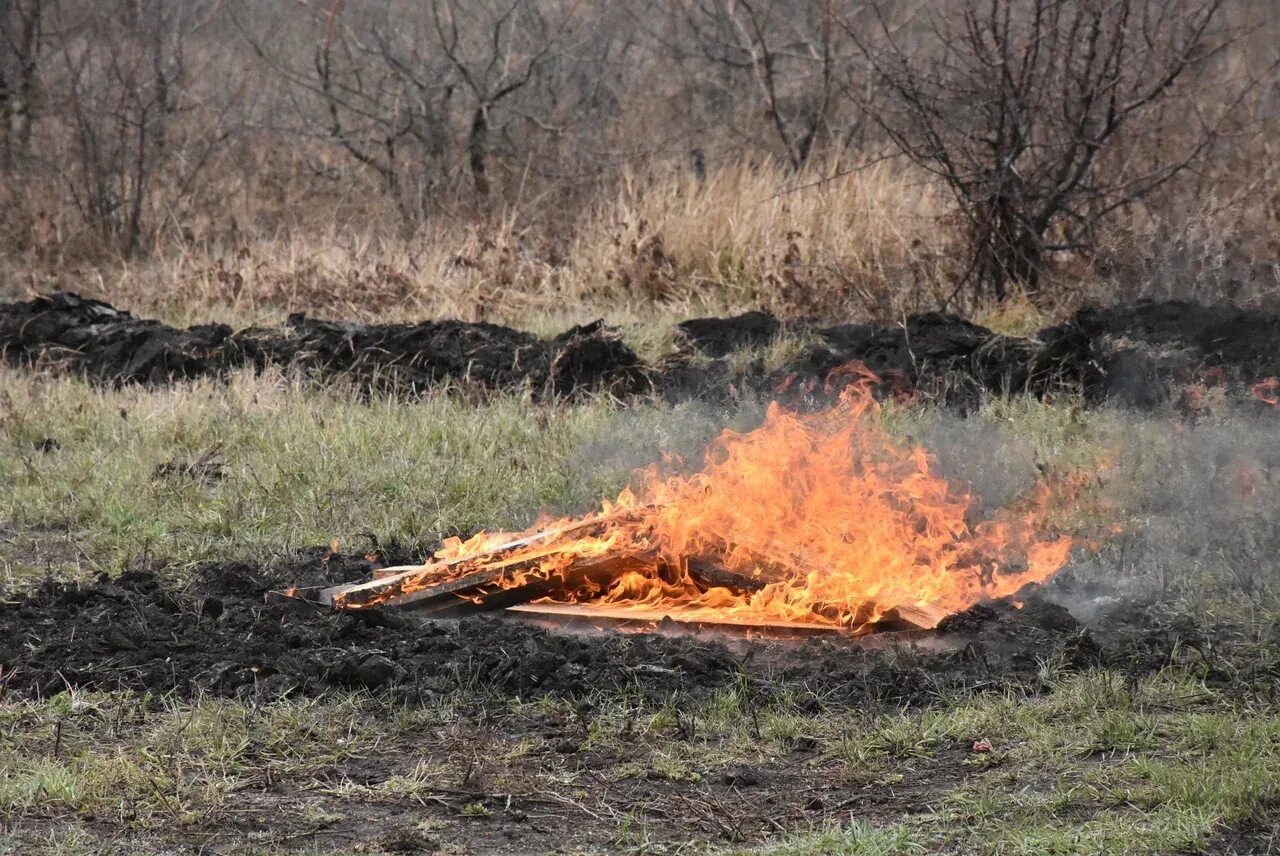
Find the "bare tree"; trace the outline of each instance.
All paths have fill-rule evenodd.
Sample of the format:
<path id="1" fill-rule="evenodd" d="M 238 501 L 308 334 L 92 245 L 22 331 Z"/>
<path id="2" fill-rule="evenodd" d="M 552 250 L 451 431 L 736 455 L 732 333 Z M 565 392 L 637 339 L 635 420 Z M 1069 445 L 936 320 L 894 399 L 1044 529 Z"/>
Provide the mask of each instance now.
<path id="1" fill-rule="evenodd" d="M 1164 150 L 1142 169 L 1101 170 L 1104 154 L 1144 137 L 1175 136 L 1168 126 L 1154 127 L 1155 106 L 1181 93 L 1180 88 L 1230 40 L 1213 29 L 1223 0 L 960 0 L 934 21 L 911 27 L 891 27 L 882 12 L 874 28 L 883 45 L 871 46 L 863 19 L 848 25 L 893 100 L 889 106 L 871 109 L 873 116 L 902 153 L 946 181 L 966 218 L 973 247 L 972 261 L 956 292 L 971 282 L 1003 299 L 1012 281 L 1035 289 L 1048 253 L 1090 249 L 1099 227 L 1110 213 L 1147 195 L 1201 158 L 1217 138 L 1215 118 L 1185 111 L 1179 121 L 1190 130 L 1178 151 Z"/>
<path id="2" fill-rule="evenodd" d="M 457 73 L 472 100 L 466 145 L 468 164 L 476 192 L 483 199 L 490 194 L 488 163 L 494 110 L 504 101 L 529 86 L 534 77 L 559 47 L 578 4 L 572 2 L 552 20 L 532 0 L 503 0 L 497 5 L 469 1 L 465 7 L 472 16 L 471 38 L 464 38 L 458 22 L 463 9 L 453 0 L 432 0 L 433 19 L 443 52 Z"/>
<path id="3" fill-rule="evenodd" d="M 748 102 L 758 105 L 793 169 L 799 169 L 807 163 L 821 138 L 845 146 L 860 127 L 861 111 L 845 111 L 843 128 L 838 124 L 837 113 L 854 79 L 854 45 L 842 23 L 853 17 L 862 4 L 853 0 L 806 0 L 802 2 L 781 2 L 777 0 L 688 0 L 680 8 L 698 58 L 734 72 L 733 82 L 745 84 Z M 677 50 L 687 50 L 680 40 L 674 44 Z"/>
<path id="4" fill-rule="evenodd" d="M 218 111 L 202 110 L 198 128 L 179 123 L 183 117 L 203 107 L 194 93 L 193 82 L 200 77 L 191 67 L 188 43 L 216 18 L 220 0 L 191 0 L 177 4 L 160 0 L 119 0 L 90 6 L 72 3 L 59 8 L 48 35 L 56 75 L 50 74 L 56 88 L 47 96 L 51 117 L 66 134 L 71 161 L 49 165 L 64 183 L 85 220 L 96 227 L 102 238 L 126 254 L 135 253 L 151 225 L 146 222 L 149 203 L 162 196 L 169 207 L 188 194 L 197 176 L 228 132 Z M 217 82 L 224 90 L 231 81 Z"/>
<path id="5" fill-rule="evenodd" d="M 330 137 L 358 162 L 377 172 L 386 190 L 407 213 L 420 210 L 423 194 L 438 183 L 449 147 L 449 107 L 457 86 L 419 17 L 399 14 L 395 3 L 363 7 L 358 15 L 346 15 L 342 0 L 336 0 L 320 11 L 320 29 L 314 55 L 314 80 L 294 74 L 294 82 L 315 90 L 323 102 L 321 123 Z M 406 184 L 402 178 L 407 166 L 416 180 Z"/>
<path id="6" fill-rule="evenodd" d="M 12 169 L 16 159 L 28 152 L 40 97 L 40 65 L 44 50 L 46 0 L 0 0 L 0 164 Z"/>
<path id="7" fill-rule="evenodd" d="M 534 149 L 533 137 L 562 134 L 565 100 L 584 109 L 568 121 L 579 122 L 591 113 L 589 85 L 580 75 L 593 66 L 594 46 L 587 34 L 601 35 L 598 29 L 575 27 L 578 0 L 478 0 L 466 3 L 439 0 L 411 3 L 400 0 L 326 0 L 322 3 L 302 3 L 313 25 L 314 54 L 310 69 L 299 66 L 246 26 L 242 27 L 259 54 L 295 88 L 295 105 L 305 125 L 336 143 L 357 162 L 375 172 L 408 219 L 430 210 L 455 167 L 463 166 L 477 198 L 487 199 L 492 191 L 491 167 L 496 147 L 507 142 L 528 158 Z M 287 19 L 280 27 L 288 32 L 295 24 Z"/>

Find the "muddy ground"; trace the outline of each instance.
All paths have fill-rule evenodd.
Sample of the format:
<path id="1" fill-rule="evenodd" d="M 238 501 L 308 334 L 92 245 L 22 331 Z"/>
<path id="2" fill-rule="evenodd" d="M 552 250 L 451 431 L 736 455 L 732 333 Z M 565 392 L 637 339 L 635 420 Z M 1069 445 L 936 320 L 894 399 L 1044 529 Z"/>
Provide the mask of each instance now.
<path id="1" fill-rule="evenodd" d="M 657 702 L 674 694 L 705 695 L 746 678 L 766 694 L 799 690 L 834 703 L 869 709 L 922 705 L 974 688 L 1038 689 L 1042 664 L 1050 659 L 1069 669 L 1105 666 L 1139 677 L 1168 665 L 1173 658 L 1230 639 L 1230 627 L 1204 628 L 1136 605 L 1100 610 L 1087 627 L 1051 600 L 1053 586 L 1018 610 L 1005 604 L 981 605 L 946 620 L 936 633 L 834 641 L 711 640 L 650 633 L 582 634 L 545 629 L 502 616 L 483 615 L 429 622 L 401 609 L 341 613 L 273 599 L 271 593 L 292 584 L 323 585 L 365 578 L 378 562 L 316 550 L 267 571 L 238 563 L 202 567 L 183 591 L 169 590 L 151 570 L 137 570 L 85 584 L 47 582 L 31 591 L 8 592 L 0 602 L 0 650 L 4 692 L 46 697 L 71 687 L 196 695 L 274 697 L 321 694 L 332 688 L 361 688 L 419 701 L 477 688 L 510 697 L 586 697 L 595 692 L 637 688 Z M 377 557 L 387 563 L 404 562 L 408 552 Z M 1221 675 L 1224 684 L 1241 680 L 1235 672 Z"/>
<path id="2" fill-rule="evenodd" d="M 773 734 L 784 750 L 727 756 L 678 713 L 724 687 L 745 701 L 740 717 L 781 698 L 805 713 L 836 712 L 856 731 L 872 714 L 938 704 L 944 709 L 972 691 L 1039 693 L 1048 663 L 1058 675 L 1104 665 L 1135 680 L 1176 662 L 1231 694 L 1276 685 L 1277 675 L 1249 674 L 1242 659 L 1222 659 L 1236 632 L 1230 625 L 1207 627 L 1134 603 L 1099 611 L 1086 626 L 1045 598 L 1030 599 L 1022 609 L 982 605 L 948 620 L 936 634 L 878 645 L 820 642 L 721 642 L 649 634 L 581 636 L 485 616 L 436 623 L 393 611 L 338 615 L 271 601 L 268 593 L 289 581 L 318 585 L 357 578 L 378 564 L 408 561 L 413 551 L 392 552 L 373 560 L 316 550 L 271 569 L 221 564 L 200 569 L 183 591 L 167 590 L 148 569 L 80 585 L 48 583 L 32 591 L 0 593 L 0 656 L 7 699 L 63 693 L 69 688 L 132 691 L 94 699 L 44 727 L 28 726 L 27 751 L 56 759 L 60 745 L 94 744 L 101 758 L 136 752 L 130 733 L 169 709 L 179 735 L 195 715 L 182 706 L 199 697 L 239 697 L 250 711 L 271 710 L 271 701 L 364 692 L 363 715 L 383 723 L 377 739 L 318 767 L 294 770 L 262 745 L 260 760 L 235 774 L 233 801 L 210 817 L 183 816 L 172 823 L 109 811 L 77 815 L 73 823 L 124 852 L 241 853 L 245 852 L 496 853 L 678 852 L 758 843 L 783 831 L 818 829 L 849 819 L 888 824 L 933 811 L 953 792 L 1010 776 L 1025 790 L 1046 787 L 1037 769 L 976 762 L 972 736 L 945 740 L 921 753 L 906 752 L 881 765 L 843 759 L 827 737 Z M 622 696 L 675 711 L 670 735 L 629 738 L 625 721 L 597 726 L 598 708 Z M 1220 830 L 1201 852 L 1262 853 L 1278 839 L 1275 827 L 1252 822 Z M 70 817 L 29 811 L 13 827 L 30 842 L 67 827 Z M 1101 755 L 1087 762 L 1098 768 L 1121 762 Z M 422 719 L 390 726 L 407 710 Z M 512 708 L 511 700 L 550 702 Z"/>
<path id="3" fill-rule="evenodd" d="M 498 325 L 442 320 L 414 324 L 368 325 L 291 317 L 283 327 L 234 330 L 223 324 L 177 329 L 71 293 L 0 305 L 0 350 L 12 364 L 57 366 L 100 382 L 162 384 L 171 380 L 222 375 L 235 368 L 281 366 L 319 378 L 344 377 L 365 388 L 412 395 L 448 383 L 495 389 L 529 388 L 538 394 L 571 395 L 602 390 L 621 397 L 655 393 L 671 401 L 698 398 L 714 401 L 749 394 L 822 401 L 829 399 L 850 376 L 838 368 L 858 360 L 888 380 L 885 389 L 898 396 L 918 395 L 966 408 L 986 392 L 1077 393 L 1089 400 L 1149 408 L 1172 402 L 1197 404 L 1197 390 L 1218 385 L 1247 402 L 1249 386 L 1280 373 L 1280 316 L 1224 304 L 1208 306 L 1182 301 L 1142 302 L 1082 310 L 1066 322 L 1025 338 L 1000 335 L 950 314 L 928 313 L 911 317 L 902 325 L 786 323 L 758 311 L 729 318 L 695 319 L 679 324 L 673 333 L 674 352 L 646 366 L 617 331 L 602 322 L 576 327 L 548 340 Z M 815 342 L 778 369 L 734 358 L 737 351 L 765 346 L 785 331 L 808 333 Z"/>

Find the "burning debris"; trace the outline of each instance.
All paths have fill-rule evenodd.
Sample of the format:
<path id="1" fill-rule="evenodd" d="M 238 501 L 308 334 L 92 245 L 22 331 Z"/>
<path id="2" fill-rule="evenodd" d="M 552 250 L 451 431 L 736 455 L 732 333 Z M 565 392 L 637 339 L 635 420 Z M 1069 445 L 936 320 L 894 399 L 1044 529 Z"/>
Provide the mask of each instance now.
<path id="1" fill-rule="evenodd" d="M 983 601 L 1012 597 L 1051 578 L 1067 561 L 1072 539 L 1052 532 L 1046 518 L 1075 492 L 1075 481 L 1045 482 L 1019 505 L 976 522 L 977 499 L 934 473 L 934 460 L 923 448 L 907 446 L 884 430 L 873 391 L 880 379 L 862 366 L 850 366 L 836 407 L 814 413 L 792 412 L 774 402 L 760 428 L 744 433 L 725 431 L 712 446 L 705 469 L 689 476 L 664 476 L 651 466 L 638 493 L 627 490 L 592 516 L 546 522 L 526 533 L 481 533 L 468 540 L 450 539 L 427 565 L 386 569 L 371 581 L 325 589 L 320 599 L 342 611 L 406 605 L 438 615 L 514 607 L 518 613 L 650 625 L 666 620 L 689 624 L 763 629 L 833 631 L 856 636 L 880 629 L 931 629 L 946 617 Z"/>

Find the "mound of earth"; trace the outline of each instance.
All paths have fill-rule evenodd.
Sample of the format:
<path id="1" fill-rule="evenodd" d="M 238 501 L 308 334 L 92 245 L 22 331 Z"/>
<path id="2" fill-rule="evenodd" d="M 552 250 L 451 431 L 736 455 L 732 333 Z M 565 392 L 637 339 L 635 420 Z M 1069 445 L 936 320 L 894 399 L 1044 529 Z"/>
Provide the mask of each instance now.
<path id="1" fill-rule="evenodd" d="M 694 319 L 679 323 L 676 330 L 676 340 L 701 353 L 716 357 L 723 357 L 742 349 L 763 347 L 772 342 L 782 329 L 782 323 L 772 315 L 756 311 L 751 311 L 736 316 L 720 318 L 715 317 Z"/>
<path id="2" fill-rule="evenodd" d="M 1071 319 L 1026 338 L 1000 335 L 955 315 L 935 312 L 916 315 L 895 326 L 852 324 L 804 327 L 818 341 L 778 371 L 767 374 L 760 362 L 741 364 L 722 359 L 696 361 L 689 353 L 726 354 L 755 346 L 751 331 L 780 329 L 779 322 L 748 316 L 701 320 L 683 338 L 690 347 L 667 360 L 658 376 L 658 387 L 671 399 L 697 394 L 723 398 L 725 391 L 751 389 L 793 400 L 826 401 L 858 374 L 853 366 L 862 364 L 886 381 L 883 391 L 901 397 L 918 395 L 960 407 L 975 405 L 983 393 L 1049 395 L 1059 392 L 1082 395 L 1091 403 L 1111 402 L 1148 409 L 1175 400 L 1190 387 L 1221 386 L 1247 400 L 1247 388 L 1266 378 L 1280 375 L 1280 316 L 1226 304 L 1204 305 L 1187 301 L 1139 302 L 1079 310 Z"/>
<path id="3" fill-rule="evenodd" d="M 822 328 L 813 331 L 823 344 L 812 347 L 771 379 L 776 381 L 775 389 L 785 394 L 830 396 L 856 374 L 842 369 L 858 362 L 889 382 L 891 391 L 898 395 L 919 395 L 953 404 L 975 402 L 982 392 L 1027 392 L 1040 396 L 1059 390 L 1078 389 L 1088 383 L 1089 341 L 1075 335 L 1020 338 L 999 335 L 959 317 L 943 313 L 928 313 L 910 317 L 903 326 L 887 327 L 853 324 Z"/>
<path id="4" fill-rule="evenodd" d="M 1189 385 L 1244 385 L 1280 375 L 1280 316 L 1227 304 L 1207 305 L 1182 301 L 1132 303 L 1103 309 L 1081 309 L 1061 330 L 1088 341 L 1094 360 L 1096 397 L 1105 397 L 1135 406 L 1150 406 L 1174 398 L 1179 388 Z"/>
<path id="5" fill-rule="evenodd" d="M 675 333 L 677 352 L 648 367 L 613 329 L 598 321 L 547 339 L 499 325 L 444 320 L 409 324 L 368 325 L 291 317 L 283 327 L 233 330 L 225 325 L 199 325 L 181 330 L 72 293 L 0 305 L 0 352 L 17 364 L 53 364 L 100 382 L 161 384 L 171 380 L 221 375 L 234 368 L 274 365 L 299 369 L 314 376 L 353 378 L 361 388 L 413 393 L 451 382 L 497 389 L 526 388 L 565 396 L 599 389 L 621 396 L 655 391 L 669 400 L 729 400 L 748 394 L 821 404 L 857 375 L 856 365 L 864 365 L 885 379 L 884 392 L 901 397 L 918 396 L 965 408 L 987 393 L 1080 394 L 1093 403 L 1108 401 L 1147 409 L 1184 397 L 1190 387 L 1221 386 L 1242 399 L 1251 385 L 1280 373 L 1280 317 L 1251 309 L 1176 301 L 1127 303 L 1103 309 L 1083 309 L 1067 321 L 1028 337 L 1003 336 L 949 313 L 923 313 L 894 326 L 791 324 L 789 328 L 808 332 L 817 341 L 777 371 L 767 371 L 757 353 L 785 329 L 779 320 L 762 312 L 681 322 Z M 757 352 L 756 360 L 742 360 L 742 351 Z"/>
<path id="6" fill-rule="evenodd" d="M 601 388 L 624 394 L 645 387 L 638 356 L 603 322 L 576 327 L 550 340 L 498 325 L 453 321 L 376 325 L 319 321 L 295 314 L 283 328 L 253 328 L 237 332 L 225 325 L 200 325 L 180 330 L 74 294 L 63 293 L 0 306 L 0 348 L 12 363 L 53 363 L 100 382 L 161 384 L 172 380 L 224 374 L 232 368 L 274 365 L 296 368 L 322 376 L 346 376 L 364 388 L 406 392 L 421 391 L 448 381 L 505 389 L 527 384 L 535 390 L 566 394 Z"/>
<path id="7" fill-rule="evenodd" d="M 368 559 L 313 551 L 268 571 L 236 563 L 201 568 L 183 590 L 168 589 L 153 572 L 135 571 L 81 585 L 47 582 L 33 590 L 0 597 L 0 688 L 13 694 L 48 696 L 70 688 L 274 697 L 356 687 L 413 698 L 428 698 L 460 689 L 481 689 L 524 698 L 546 694 L 581 698 L 599 690 L 638 687 L 656 699 L 678 692 L 703 695 L 747 676 L 761 686 L 781 691 L 806 689 L 849 704 L 925 704 L 946 693 L 978 685 L 1037 689 L 1043 660 L 1052 656 L 1069 666 L 1128 665 L 1145 672 L 1161 667 L 1186 636 L 1160 636 L 1155 643 L 1136 644 L 1144 623 L 1123 615 L 1127 634 L 1113 648 L 1099 642 L 1061 607 L 1032 600 L 1023 610 L 1004 605 L 980 606 L 952 618 L 919 646 L 857 644 L 847 640 L 792 643 L 738 640 L 731 646 L 702 639 L 651 634 L 571 635 L 492 615 L 434 621 L 396 610 L 337 613 L 269 595 L 289 583 L 320 585 L 357 579 L 377 566 Z M 390 563 L 411 560 L 408 550 L 379 558 Z M 1135 662 L 1131 652 L 1142 649 L 1149 655 Z"/>

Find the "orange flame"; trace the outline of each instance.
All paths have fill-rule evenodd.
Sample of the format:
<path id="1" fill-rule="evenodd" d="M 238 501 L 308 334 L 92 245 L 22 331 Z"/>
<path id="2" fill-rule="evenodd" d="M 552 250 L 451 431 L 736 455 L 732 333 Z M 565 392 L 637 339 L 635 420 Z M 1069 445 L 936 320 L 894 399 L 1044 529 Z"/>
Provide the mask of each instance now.
<path id="1" fill-rule="evenodd" d="M 1280 400 L 1276 394 L 1280 387 L 1280 378 L 1274 377 L 1269 377 L 1251 386 L 1250 391 L 1252 396 L 1257 400 L 1273 407 L 1280 408 Z"/>
<path id="2" fill-rule="evenodd" d="M 1072 543 L 1068 537 L 1045 533 L 1045 517 L 1084 481 L 1043 482 L 1018 510 L 1003 510 L 977 523 L 974 497 L 932 472 L 935 461 L 925 450 L 896 441 L 879 423 L 879 407 L 871 391 L 880 380 L 863 366 L 842 368 L 840 381 L 847 382 L 834 408 L 804 415 L 772 403 L 760 428 L 744 433 L 725 431 L 712 446 L 705 469 L 691 476 L 661 477 L 655 467 L 646 472 L 639 496 L 627 490 L 595 517 L 547 522 L 522 535 L 485 532 L 465 541 L 451 538 L 435 556 L 442 564 L 503 547 L 501 563 L 522 568 L 497 586 L 525 585 L 531 578 L 560 578 L 564 585 L 548 598 L 651 615 L 657 610 L 677 620 L 754 623 L 783 622 L 865 629 L 895 608 L 933 616 L 932 622 L 984 600 L 1005 597 L 1048 579 L 1066 563 Z M 649 557 L 604 582 L 572 578 L 568 570 L 579 560 L 612 555 Z M 690 569 L 692 561 L 709 557 L 721 571 L 749 586 L 714 585 Z M 451 578 L 447 571 L 412 584 L 419 589 Z"/>

